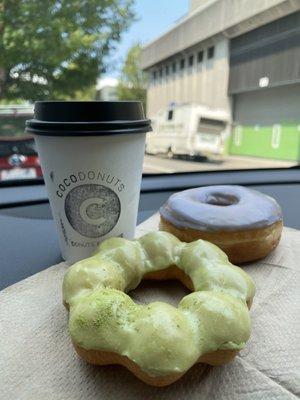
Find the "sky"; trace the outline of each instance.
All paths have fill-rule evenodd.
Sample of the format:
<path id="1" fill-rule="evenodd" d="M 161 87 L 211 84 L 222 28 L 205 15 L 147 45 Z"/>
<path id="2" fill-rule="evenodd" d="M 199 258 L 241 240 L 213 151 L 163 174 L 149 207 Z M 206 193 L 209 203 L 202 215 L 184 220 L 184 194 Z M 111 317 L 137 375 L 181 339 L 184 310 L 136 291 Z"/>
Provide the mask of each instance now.
<path id="1" fill-rule="evenodd" d="M 110 67 L 105 76 L 105 78 L 116 78 L 128 51 L 131 46 L 138 41 L 144 44 L 152 40 L 168 30 L 175 24 L 175 22 L 188 12 L 188 8 L 189 0 L 136 0 L 135 10 L 137 15 L 138 21 L 134 22 L 129 30 L 123 34 L 121 42 L 118 46 L 115 53 L 110 60 Z"/>

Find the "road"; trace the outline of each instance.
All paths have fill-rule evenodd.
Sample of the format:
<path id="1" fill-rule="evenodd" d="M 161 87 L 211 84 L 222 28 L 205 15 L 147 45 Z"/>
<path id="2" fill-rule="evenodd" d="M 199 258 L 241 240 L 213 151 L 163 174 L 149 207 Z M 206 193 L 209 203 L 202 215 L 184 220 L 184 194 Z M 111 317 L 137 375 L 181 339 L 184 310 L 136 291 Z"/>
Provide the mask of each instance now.
<path id="1" fill-rule="evenodd" d="M 273 168 L 282 168 L 294 166 L 296 162 L 261 159 L 252 157 L 228 156 L 222 160 L 218 159 L 210 160 L 209 162 L 189 161 L 173 159 L 169 159 L 163 156 L 152 156 L 146 155 L 144 161 L 144 166 L 143 173 L 152 173 L 156 174 L 163 173 L 189 172 L 196 171 L 228 170 L 241 169 Z"/>

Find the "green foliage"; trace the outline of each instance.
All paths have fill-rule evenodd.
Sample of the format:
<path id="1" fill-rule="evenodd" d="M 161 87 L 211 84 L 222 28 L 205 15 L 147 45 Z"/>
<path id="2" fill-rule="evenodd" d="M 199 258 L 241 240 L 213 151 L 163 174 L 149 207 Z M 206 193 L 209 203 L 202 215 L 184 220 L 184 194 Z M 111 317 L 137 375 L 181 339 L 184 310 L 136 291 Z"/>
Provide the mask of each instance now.
<path id="1" fill-rule="evenodd" d="M 0 0 L 0 34 L 2 38 L 0 45 L 0 100 L 5 98 L 9 100 L 18 99 L 30 100 L 55 99 L 65 99 L 77 97 L 87 89 L 89 94 L 97 78 L 105 68 L 106 58 L 120 39 L 122 32 L 126 30 L 134 18 L 133 11 L 133 0 Z"/>
<path id="2" fill-rule="evenodd" d="M 140 44 L 135 44 L 129 50 L 124 64 L 121 73 L 117 90 L 118 96 L 120 100 L 138 100 L 143 102 L 144 109 L 146 110 L 146 83 L 147 85 L 146 74 L 141 70 L 140 63 L 142 48 Z"/>
<path id="3" fill-rule="evenodd" d="M 1 116 L 0 121 L 0 138 L 3 136 L 11 137 L 14 136 L 24 136 L 24 130 L 25 122 L 28 117 L 19 117 L 17 118 L 12 116 L 10 117 L 5 117 Z"/>
<path id="4" fill-rule="evenodd" d="M 20 98 L 14 99 L 7 99 L 5 98 L 0 100 L 0 105 L 23 105 L 27 103 L 30 104 L 29 102 L 24 102 L 24 100 Z"/>

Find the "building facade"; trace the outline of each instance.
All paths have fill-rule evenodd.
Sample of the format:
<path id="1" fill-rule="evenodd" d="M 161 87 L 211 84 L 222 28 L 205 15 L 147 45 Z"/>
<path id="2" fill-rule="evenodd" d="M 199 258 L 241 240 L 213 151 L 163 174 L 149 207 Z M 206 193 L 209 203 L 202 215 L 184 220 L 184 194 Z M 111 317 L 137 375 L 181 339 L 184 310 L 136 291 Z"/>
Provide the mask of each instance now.
<path id="1" fill-rule="evenodd" d="M 226 110 L 230 109 L 230 102 L 227 92 L 229 73 L 229 40 L 222 35 L 217 35 L 185 51 L 175 55 L 149 69 L 149 83 L 147 95 L 147 109 L 148 115 L 153 116 L 160 110 L 165 108 L 172 103 L 196 103 Z"/>
<path id="2" fill-rule="evenodd" d="M 295 12 L 233 39 L 231 43 L 229 84 L 228 93 L 232 100 L 233 105 L 232 109 L 234 125 L 230 150 L 232 154 L 245 155 L 252 155 L 289 160 L 300 160 L 300 115 L 299 111 L 300 97 L 300 12 Z"/>
<path id="3" fill-rule="evenodd" d="M 157 113 L 174 103 L 196 103 L 230 112 L 236 131 L 231 146 L 232 154 L 252 154 L 258 131 L 264 137 L 268 151 L 256 152 L 260 155 L 289 159 L 300 158 L 300 118 L 297 106 L 300 99 L 300 0 L 191 0 L 189 14 L 170 30 L 144 47 L 142 62 L 143 69 L 148 72 L 149 80 L 147 95 L 147 114 L 153 118 Z M 279 146 L 276 137 L 287 144 Z M 294 151 L 287 150 L 291 142 Z"/>

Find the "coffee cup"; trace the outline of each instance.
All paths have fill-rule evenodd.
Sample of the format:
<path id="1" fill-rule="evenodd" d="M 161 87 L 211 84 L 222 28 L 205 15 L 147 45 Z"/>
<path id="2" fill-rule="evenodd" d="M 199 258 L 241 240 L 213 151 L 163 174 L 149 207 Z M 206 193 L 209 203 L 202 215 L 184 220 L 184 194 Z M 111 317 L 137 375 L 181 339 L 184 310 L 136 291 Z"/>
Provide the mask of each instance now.
<path id="1" fill-rule="evenodd" d="M 146 132 L 151 130 L 150 120 L 146 119 L 140 102 L 104 102 L 100 101 L 86 102 L 72 102 L 47 101 L 35 103 L 34 119 L 26 121 L 26 132 L 34 135 L 52 211 L 59 235 L 62 256 L 69 264 L 87 257 L 94 253 L 100 243 L 110 237 L 122 237 L 130 239 L 134 237 L 138 208 L 144 153 Z"/>

